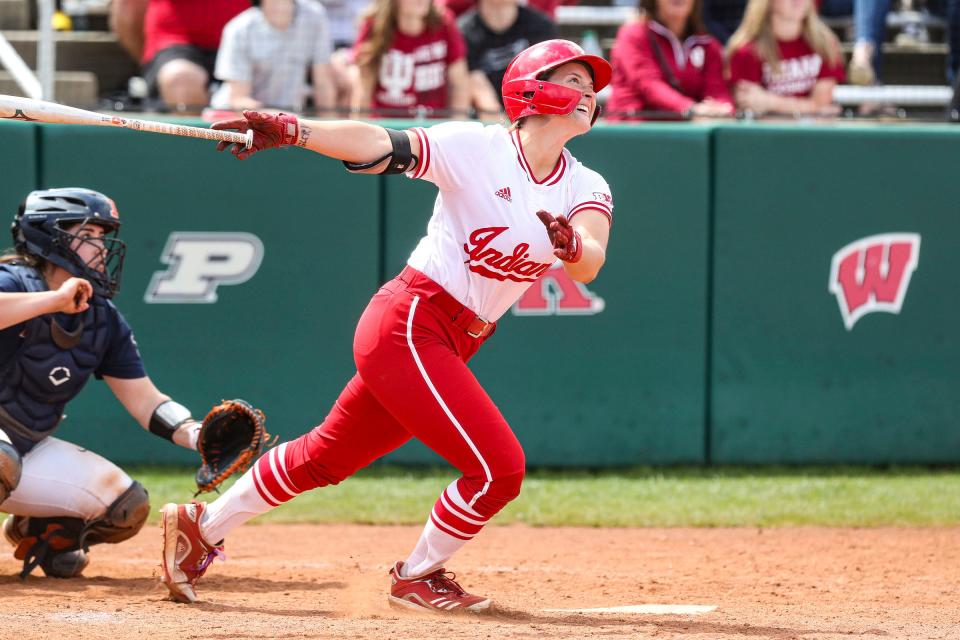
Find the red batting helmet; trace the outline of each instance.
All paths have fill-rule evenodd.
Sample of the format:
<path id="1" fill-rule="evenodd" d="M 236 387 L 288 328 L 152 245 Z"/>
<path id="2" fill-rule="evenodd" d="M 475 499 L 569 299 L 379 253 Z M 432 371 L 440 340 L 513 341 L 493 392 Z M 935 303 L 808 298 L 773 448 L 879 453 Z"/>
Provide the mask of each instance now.
<path id="1" fill-rule="evenodd" d="M 578 61 L 587 65 L 592 71 L 595 93 L 609 84 L 612 74 L 611 64 L 601 57 L 586 54 L 580 46 L 573 42 L 560 39 L 553 39 L 536 44 L 519 53 L 507 67 L 502 84 L 502 94 L 508 118 L 512 122 L 525 116 L 550 114 L 565 115 L 573 112 L 582 96 L 581 92 L 569 87 L 545 81 L 540 78 L 544 74 L 566 63 Z M 594 123 L 601 112 L 598 104 L 593 117 Z"/>

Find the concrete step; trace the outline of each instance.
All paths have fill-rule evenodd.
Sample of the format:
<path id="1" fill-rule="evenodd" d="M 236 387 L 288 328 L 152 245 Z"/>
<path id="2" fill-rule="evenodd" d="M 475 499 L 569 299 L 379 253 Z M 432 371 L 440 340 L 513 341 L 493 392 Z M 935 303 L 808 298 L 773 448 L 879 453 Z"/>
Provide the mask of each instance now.
<path id="1" fill-rule="evenodd" d="M 30 28 L 31 14 L 29 0 L 0 0 L 0 30 L 7 30 L 11 29 L 20 30 Z"/>
<path id="2" fill-rule="evenodd" d="M 82 108 L 95 109 L 97 105 L 99 92 L 97 79 L 94 73 L 86 71 L 58 71 L 55 75 L 54 97 L 56 102 Z M 26 96 L 8 71 L 0 70 L 0 94 L 19 96 Z"/>
<path id="3" fill-rule="evenodd" d="M 139 65 L 131 59 L 118 42 L 115 36 L 108 32 L 86 31 L 56 32 L 56 68 L 61 71 L 90 71 L 95 73 L 100 91 L 109 92 L 125 90 L 129 77 L 139 74 Z M 36 59 L 38 35 L 37 31 L 21 30 L 12 30 L 2 32 L 30 68 L 36 68 Z"/>

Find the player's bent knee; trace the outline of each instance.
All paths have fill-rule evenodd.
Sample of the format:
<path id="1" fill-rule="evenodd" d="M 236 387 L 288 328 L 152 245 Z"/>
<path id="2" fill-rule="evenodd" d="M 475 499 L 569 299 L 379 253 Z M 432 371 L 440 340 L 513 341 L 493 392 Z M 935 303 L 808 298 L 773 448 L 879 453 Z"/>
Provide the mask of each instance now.
<path id="1" fill-rule="evenodd" d="M 208 76 L 205 69 L 187 60 L 181 59 L 175 59 L 163 65 L 157 74 L 157 85 L 162 95 L 167 96 L 181 97 L 185 96 L 189 97 L 201 94 L 205 94 L 208 81 Z"/>
<path id="2" fill-rule="evenodd" d="M 487 516 L 491 516 L 499 512 L 510 502 L 519 496 L 524 476 L 524 472 L 522 468 L 512 472 L 504 472 L 495 476 L 489 484 L 485 493 L 476 502 L 473 506 L 478 512 Z"/>
<path id="3" fill-rule="evenodd" d="M 22 459 L 20 454 L 11 442 L 6 434 L 0 429 L 0 504 L 2 504 L 17 487 L 20 481 L 22 470 Z"/>
<path id="4" fill-rule="evenodd" d="M 491 488 L 495 488 L 495 495 L 505 502 L 509 502 L 517 498 L 520 494 L 523 480 L 525 476 L 525 471 L 521 468 L 513 473 L 498 477 L 492 483 Z"/>
<path id="5" fill-rule="evenodd" d="M 89 528 L 85 542 L 89 545 L 104 543 L 118 543 L 133 537 L 143 526 L 149 514 L 150 509 L 148 491 L 138 482 L 134 480 L 130 487 L 115 500 L 106 510 L 103 516 L 89 524 Z"/>
<path id="6" fill-rule="evenodd" d="M 194 84 L 206 84 L 207 78 L 207 73 L 204 68 L 186 59 L 173 59 L 163 65 L 159 70 L 157 76 L 158 82 L 162 84 L 175 84 L 179 83 Z"/>

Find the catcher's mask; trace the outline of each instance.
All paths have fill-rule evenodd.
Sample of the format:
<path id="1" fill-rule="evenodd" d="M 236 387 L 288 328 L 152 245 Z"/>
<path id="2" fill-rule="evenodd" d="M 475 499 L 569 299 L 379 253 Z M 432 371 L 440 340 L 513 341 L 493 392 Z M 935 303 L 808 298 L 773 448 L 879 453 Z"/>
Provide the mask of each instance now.
<path id="1" fill-rule="evenodd" d="M 111 199 L 98 192 L 82 188 L 60 188 L 31 192 L 20 206 L 11 228 L 15 249 L 42 259 L 62 268 L 74 276 L 86 279 L 91 283 L 95 294 L 107 298 L 113 297 L 118 292 L 126 247 L 118 237 L 120 221 L 116 206 Z M 82 228 L 84 224 L 94 224 L 104 229 L 104 236 L 95 238 L 86 238 L 69 231 Z M 83 244 L 92 244 L 97 250 L 93 258 L 85 262 L 75 250 Z"/>
<path id="2" fill-rule="evenodd" d="M 612 76 L 611 64 L 601 57 L 586 54 L 580 46 L 573 42 L 560 39 L 554 39 L 535 44 L 518 54 L 508 65 L 503 79 L 501 92 L 508 117 L 511 122 L 530 115 L 566 115 L 574 111 L 582 96 L 581 92 L 573 88 L 543 80 L 551 71 L 569 62 L 579 62 L 589 67 L 594 83 L 594 92 L 598 92 L 609 84 Z M 601 107 L 597 103 L 590 125 L 595 123 L 601 112 Z"/>

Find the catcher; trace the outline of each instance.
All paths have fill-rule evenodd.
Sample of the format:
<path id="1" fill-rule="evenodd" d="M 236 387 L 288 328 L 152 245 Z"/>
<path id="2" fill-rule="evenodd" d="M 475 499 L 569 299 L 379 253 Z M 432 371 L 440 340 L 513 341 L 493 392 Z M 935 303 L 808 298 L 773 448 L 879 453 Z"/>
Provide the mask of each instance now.
<path id="1" fill-rule="evenodd" d="M 114 201 L 97 192 L 76 187 L 31 192 L 20 207 L 12 225 L 14 251 L 0 257 L 0 511 L 10 514 L 3 523 L 3 534 L 23 563 L 22 578 L 39 566 L 47 576 L 66 578 L 79 576 L 89 562 L 88 549 L 94 544 L 123 542 L 136 534 L 147 519 L 149 504 L 146 488 L 104 457 L 52 436 L 64 416 L 65 405 L 81 391 L 91 375 L 103 380 L 134 419 L 153 434 L 188 449 L 201 449 L 206 455 L 197 479 L 202 491 L 211 489 L 263 448 L 263 415 L 241 402 L 225 403 L 213 411 L 202 426 L 187 409 L 159 391 L 146 373 L 130 327 L 110 299 L 118 292 L 126 245 L 117 237 L 121 222 Z"/>

